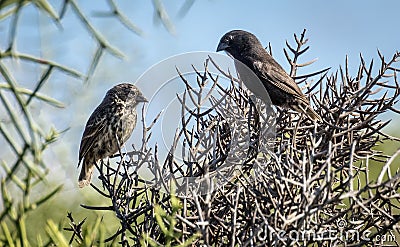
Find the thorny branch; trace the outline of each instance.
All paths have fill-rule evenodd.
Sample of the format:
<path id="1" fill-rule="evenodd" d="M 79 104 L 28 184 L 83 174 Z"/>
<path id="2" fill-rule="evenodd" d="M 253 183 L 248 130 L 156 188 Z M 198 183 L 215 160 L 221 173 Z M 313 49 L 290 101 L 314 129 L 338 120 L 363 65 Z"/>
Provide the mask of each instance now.
<path id="1" fill-rule="evenodd" d="M 155 218 L 154 206 L 158 205 L 172 215 L 171 192 L 180 197 L 182 206 L 175 216 L 174 231 L 178 233 L 173 242 L 177 244 L 182 243 L 198 232 L 202 233 L 195 243 L 210 246 L 238 246 L 308 245 L 323 246 L 338 245 L 359 246 L 372 243 L 376 236 L 399 234 L 397 228 L 399 221 L 399 194 L 400 176 L 394 162 L 395 156 L 375 150 L 376 146 L 386 141 L 400 141 L 382 131 L 388 123 L 379 119 L 386 112 L 399 113 L 395 106 L 400 94 L 397 75 L 400 53 L 396 53 L 388 61 L 378 52 L 380 59 L 380 68 L 377 74 L 373 73 L 373 63 L 367 64 L 362 57 L 357 76 L 349 75 L 348 62 L 339 71 L 328 76 L 326 70 L 302 76 L 301 81 L 306 81 L 309 98 L 324 122 L 316 124 L 296 113 L 279 108 L 276 118 L 268 112 L 264 103 L 249 97 L 249 93 L 230 72 L 220 70 L 222 75 L 230 79 L 230 85 L 223 87 L 219 82 L 220 77 L 209 73 L 209 66 L 219 67 L 211 60 L 205 61 L 204 70 L 194 68 L 198 81 L 191 82 L 177 70 L 186 89 L 182 96 L 177 96 L 181 105 L 181 128 L 177 130 L 174 141 L 164 162 L 160 163 L 157 156 L 157 146 L 152 149 L 147 147 L 151 128 L 144 126 L 142 147 L 127 153 L 122 153 L 116 158 L 123 168 L 117 170 L 105 162 L 99 166 L 102 188 L 95 189 L 111 203 L 109 207 L 85 207 L 91 209 L 114 211 L 122 226 L 110 239 L 119 237 L 124 245 L 138 245 L 143 232 L 160 244 L 165 244 L 167 238 Z M 291 74 L 295 79 L 298 68 L 312 63 L 298 64 L 298 59 L 309 47 L 303 48 L 306 40 L 304 31 L 299 38 L 295 36 L 297 48 L 287 47 L 292 55 L 285 51 L 288 61 L 292 65 Z M 136 171 L 141 167 L 146 167 L 153 175 L 153 179 L 147 180 L 139 177 Z M 371 166 L 384 166 L 379 176 L 371 172 Z M 352 238 L 339 238 L 340 233 L 359 234 Z M 311 85 L 310 79 L 317 74 L 322 77 Z M 398 245 L 398 241 L 393 237 L 393 242 Z M 327 233 L 335 233 L 334 238 Z"/>

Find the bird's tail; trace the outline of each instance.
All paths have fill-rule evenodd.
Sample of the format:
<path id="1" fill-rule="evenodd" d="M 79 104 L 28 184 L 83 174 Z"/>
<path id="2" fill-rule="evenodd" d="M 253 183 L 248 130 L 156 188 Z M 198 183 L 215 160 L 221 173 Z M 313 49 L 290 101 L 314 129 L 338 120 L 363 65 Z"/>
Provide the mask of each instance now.
<path id="1" fill-rule="evenodd" d="M 304 113 L 306 115 L 313 121 L 317 121 L 322 122 L 322 120 L 320 116 L 311 108 L 310 104 L 301 104 L 297 105 L 293 105 L 292 108 L 297 111 L 300 112 Z"/>
<path id="2" fill-rule="evenodd" d="M 85 159 L 83 162 L 81 171 L 79 176 L 78 183 L 79 188 L 82 188 L 86 186 L 90 185 L 92 173 L 94 168 L 94 165 L 89 162 L 85 162 Z"/>
<path id="3" fill-rule="evenodd" d="M 322 122 L 322 120 L 320 116 L 309 106 L 306 110 L 305 114 L 306 112 L 306 114 L 311 120 L 316 121 Z"/>

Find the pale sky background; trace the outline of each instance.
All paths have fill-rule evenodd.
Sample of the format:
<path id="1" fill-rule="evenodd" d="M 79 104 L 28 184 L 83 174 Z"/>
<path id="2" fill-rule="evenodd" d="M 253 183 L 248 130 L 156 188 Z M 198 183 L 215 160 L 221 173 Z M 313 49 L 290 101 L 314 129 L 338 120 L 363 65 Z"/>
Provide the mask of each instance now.
<path id="1" fill-rule="evenodd" d="M 162 1 L 173 24 L 176 32 L 172 35 L 153 17 L 154 11 L 151 1 L 135 0 L 137 1 L 116 1 L 122 12 L 145 33 L 143 38 L 131 33 L 114 18 L 100 18 L 93 15 L 99 11 L 105 11 L 109 9 L 105 1 L 78 1 L 84 12 L 111 44 L 125 53 L 126 57 L 122 60 L 105 53 L 89 85 L 58 73 L 54 74 L 47 83 L 44 90 L 67 105 L 65 110 L 51 108 L 44 110 L 38 107 L 37 111 L 43 123 L 54 120 L 59 130 L 70 128 L 68 132 L 63 135 L 49 155 L 51 158 L 61 157 L 57 176 L 66 181 L 67 189 L 75 190 L 78 173 L 76 166 L 80 139 L 86 121 L 93 110 L 99 103 L 108 89 L 119 82 L 126 81 L 135 82 L 140 75 L 153 65 L 171 56 L 183 53 L 197 51 L 215 51 L 220 38 L 226 32 L 233 29 L 243 29 L 254 33 L 266 47 L 269 41 L 272 45 L 274 58 L 288 71 L 289 67 L 282 51 L 287 40 L 294 46 L 293 33 L 300 34 L 305 27 L 311 48 L 303 58 L 309 60 L 319 57 L 319 60 L 307 69 L 301 70 L 300 74 L 311 72 L 332 66 L 331 72 L 336 71 L 348 55 L 351 72 L 355 75 L 359 62 L 359 54 L 362 53 L 368 62 L 372 57 L 378 62 L 377 48 L 389 59 L 400 47 L 399 18 L 400 0 L 352 1 L 345 0 L 325 1 L 316 0 L 302 1 L 279 1 L 197 0 L 183 18 L 176 17 L 184 1 Z M 69 8 L 62 22 L 62 31 L 43 14 L 39 14 L 34 7 L 27 7 L 21 15 L 17 41 L 17 50 L 55 60 L 83 72 L 87 71 L 89 64 L 88 56 L 92 56 L 96 46 L 75 15 Z M 37 81 L 39 73 L 37 69 L 23 64 L 17 64 L 12 66 L 21 85 L 32 87 L 31 81 Z M 0 49 L 4 50 L 7 46 L 8 29 L 9 21 L 3 21 L 0 25 Z M 148 88 L 143 88 L 145 96 L 152 97 L 146 94 L 158 86 L 149 83 Z M 61 1 L 51 1 L 58 12 Z"/>

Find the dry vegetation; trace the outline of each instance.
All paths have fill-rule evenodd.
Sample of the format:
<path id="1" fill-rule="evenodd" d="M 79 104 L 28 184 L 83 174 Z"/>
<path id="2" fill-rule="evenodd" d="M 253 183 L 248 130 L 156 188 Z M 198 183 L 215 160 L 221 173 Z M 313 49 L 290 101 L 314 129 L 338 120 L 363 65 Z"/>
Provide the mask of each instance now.
<path id="1" fill-rule="evenodd" d="M 109 207 L 82 206 L 87 209 L 113 211 L 120 222 L 120 228 L 106 240 L 118 239 L 123 246 L 134 245 L 144 245 L 159 246 L 184 244 L 202 246 L 260 246 L 305 245 L 324 246 L 345 245 L 350 246 L 381 243 L 398 245 L 399 233 L 397 228 L 399 220 L 399 172 L 394 160 L 399 151 L 392 156 L 373 149 L 387 140 L 399 141 L 381 131 L 388 123 L 381 120 L 381 114 L 391 111 L 394 116 L 400 112 L 394 108 L 400 93 L 397 76 L 400 53 L 394 54 L 392 58 L 386 59 L 378 52 L 379 58 L 378 69 L 360 57 L 359 71 L 355 76 L 349 74 L 348 63 L 336 73 L 328 75 L 327 69 L 301 77 L 296 74 L 298 69 L 311 63 L 299 64 L 298 59 L 307 49 L 304 31 L 299 37 L 295 35 L 296 47 L 288 45 L 287 58 L 291 66 L 291 75 L 300 83 L 306 84 L 305 91 L 324 122 L 315 124 L 301 114 L 280 109 L 276 117 L 264 103 L 254 99 L 235 77 L 223 70 L 219 71 L 232 81 L 228 89 L 218 85 L 219 77 L 207 72 L 209 66 L 219 67 L 210 59 L 205 62 L 204 68 L 194 68 L 198 81 L 192 82 L 180 74 L 187 91 L 179 99 L 182 106 L 182 127 L 176 132 L 175 141 L 166 160 L 158 160 L 157 146 L 149 147 L 148 143 L 152 129 L 143 123 L 143 142 L 139 149 L 117 155 L 118 167 L 113 167 L 106 163 L 99 164 L 101 187 L 92 187 L 109 202 Z M 136 173 L 141 166 L 151 171 L 153 179 L 145 180 Z M 76 234 L 71 240 L 80 241 L 80 228 L 72 221 L 72 229 Z M 378 175 L 370 172 L 372 165 L 381 167 Z M 205 110 L 201 105 L 206 102 L 213 105 Z M 178 149 L 178 143 L 184 144 Z"/>

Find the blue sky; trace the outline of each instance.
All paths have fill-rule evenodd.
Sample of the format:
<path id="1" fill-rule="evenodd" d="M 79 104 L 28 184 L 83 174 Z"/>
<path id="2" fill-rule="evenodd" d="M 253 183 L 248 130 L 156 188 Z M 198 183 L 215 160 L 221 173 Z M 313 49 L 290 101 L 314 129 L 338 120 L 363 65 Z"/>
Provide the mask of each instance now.
<path id="1" fill-rule="evenodd" d="M 226 32 L 232 29 L 243 29 L 253 32 L 265 46 L 271 41 L 275 58 L 287 69 L 287 65 L 282 50 L 287 39 L 293 44 L 293 33 L 301 33 L 303 29 L 307 29 L 307 35 L 311 49 L 304 58 L 311 59 L 318 57 L 319 61 L 311 69 L 326 67 L 338 68 L 339 65 L 344 63 L 345 55 L 349 56 L 351 66 L 357 67 L 360 52 L 368 59 L 377 57 L 376 50 L 380 49 L 384 55 L 390 56 L 399 48 L 400 36 L 396 30 L 400 2 L 395 0 L 385 1 L 347 1 L 343 0 L 331 1 L 257 1 L 247 2 L 236 0 L 231 1 L 227 0 L 195 1 L 188 13 L 182 18 L 178 18 L 177 14 L 184 1 L 162 1 L 175 27 L 176 35 L 171 35 L 161 25 L 154 21 L 153 14 L 153 7 L 150 1 L 117 1 L 121 9 L 130 19 L 134 23 L 144 30 L 145 36 L 141 37 L 131 34 L 113 18 L 98 18 L 92 15 L 98 11 L 105 11 L 108 7 L 102 1 L 98 1 L 98 5 L 94 6 L 89 2 L 81 2 L 85 12 L 112 44 L 127 52 L 125 61 L 110 61 L 121 66 L 129 66 L 121 79 L 131 80 L 136 78 L 148 68 L 159 61 L 168 57 L 185 52 L 198 51 L 214 51 L 221 36 Z M 73 52 L 66 59 L 67 63 L 77 67 L 81 70 L 88 66 L 84 63 L 79 63 L 79 55 L 75 53 L 83 50 L 78 48 L 86 45 L 90 48 L 82 51 L 93 52 L 94 46 L 83 39 L 86 32 L 77 22 L 76 16 L 69 11 L 62 23 L 65 29 L 62 34 L 53 26 L 43 30 L 53 30 L 63 40 L 55 39 L 56 46 L 65 51 L 65 46 Z"/>
<path id="2" fill-rule="evenodd" d="M 178 18 L 177 14 L 184 1 L 162 1 L 175 27 L 176 35 L 171 35 L 160 25 L 155 24 L 153 7 L 150 1 L 135 1 L 117 1 L 122 11 L 145 32 L 145 37 L 139 37 L 129 32 L 113 18 L 98 18 L 93 14 L 109 9 L 105 1 L 97 1 L 95 7 L 91 1 L 78 1 L 85 13 L 103 35 L 109 39 L 110 43 L 126 53 L 125 60 L 114 61 L 110 58 L 111 63 L 132 68 L 125 71 L 125 77 L 131 81 L 132 77 L 136 78 L 148 68 L 162 59 L 185 52 L 198 51 L 214 51 L 221 36 L 230 29 L 243 29 L 253 32 L 265 46 L 271 41 L 275 58 L 285 67 L 285 61 L 282 50 L 287 39 L 293 44 L 293 33 L 300 33 L 306 27 L 311 48 L 306 57 L 311 59 L 316 57 L 320 58 L 315 67 L 337 67 L 344 62 L 345 55 L 349 55 L 351 66 L 358 65 L 358 57 L 360 52 L 367 58 L 377 58 L 376 51 L 379 47 L 383 54 L 389 56 L 399 49 L 400 39 L 397 29 L 400 1 L 395 0 L 375 1 L 348 1 L 344 0 L 328 1 L 311 0 L 307 1 L 257 1 L 247 2 L 236 0 L 196 0 L 184 18 Z M 61 23 L 63 27 L 62 32 L 42 14 L 38 15 L 34 8 L 26 8 L 20 19 L 21 27 L 18 33 L 18 48 L 27 52 L 51 57 L 84 72 L 88 66 L 84 55 L 93 53 L 95 45 L 70 9 Z M 7 21 L 0 24 L 0 36 L 7 37 Z M 0 47 L 5 50 L 7 39 L 2 38 L 0 42 Z M 52 1 L 56 9 L 59 9 L 61 1 Z"/>
<path id="3" fill-rule="evenodd" d="M 344 62 L 345 54 L 349 55 L 351 65 L 357 65 L 359 53 L 363 53 L 366 58 L 376 57 L 376 49 L 380 49 L 385 55 L 391 55 L 400 46 L 400 37 L 395 27 L 398 22 L 398 11 L 400 7 L 400 1 L 315 1 L 257 1 L 247 2 L 241 1 L 195 1 L 188 14 L 182 19 L 173 18 L 179 6 L 165 3 L 165 5 L 176 26 L 176 36 L 170 36 L 164 31 L 158 32 L 151 24 L 144 29 L 152 30 L 148 39 L 150 62 L 156 61 L 158 57 L 166 57 L 176 53 L 203 50 L 207 51 L 214 50 L 220 37 L 230 29 L 243 29 L 253 32 L 265 46 L 271 41 L 275 58 L 283 64 L 285 60 L 282 51 L 286 40 L 292 41 L 293 33 L 299 33 L 306 27 L 311 48 L 308 55 L 310 59 L 316 57 L 320 58 L 316 66 L 336 68 Z M 145 16 L 140 16 L 141 21 L 146 20 Z M 147 22 L 143 23 L 144 27 L 149 24 L 147 16 Z"/>

